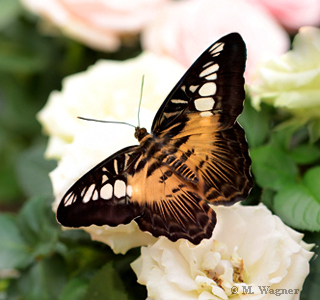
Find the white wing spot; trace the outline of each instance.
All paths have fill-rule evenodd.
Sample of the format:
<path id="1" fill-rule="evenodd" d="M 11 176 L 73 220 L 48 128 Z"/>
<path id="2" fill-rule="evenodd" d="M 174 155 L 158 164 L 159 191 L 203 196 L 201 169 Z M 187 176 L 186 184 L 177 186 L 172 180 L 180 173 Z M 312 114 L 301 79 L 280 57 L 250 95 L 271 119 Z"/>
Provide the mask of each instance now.
<path id="1" fill-rule="evenodd" d="M 203 85 L 202 86 L 199 90 L 199 94 L 202 96 L 207 96 L 214 95 L 216 92 L 216 84 L 213 82 L 208 82 Z"/>
<path id="2" fill-rule="evenodd" d="M 219 69 L 219 65 L 217 64 L 213 64 L 202 71 L 199 76 L 202 77 L 209 75 L 215 72 Z"/>
<path id="3" fill-rule="evenodd" d="M 93 200 L 95 201 L 99 199 L 99 195 L 97 190 L 96 188 L 93 194 L 92 199 Z"/>
<path id="4" fill-rule="evenodd" d="M 129 185 L 127 186 L 127 190 L 126 194 L 130 197 L 132 196 L 132 192 L 133 190 L 131 185 Z"/>
<path id="5" fill-rule="evenodd" d="M 74 193 L 70 193 L 66 198 L 65 203 L 64 201 L 64 206 L 68 206 L 72 204 L 75 200 L 75 196 L 76 197 Z"/>
<path id="6" fill-rule="evenodd" d="M 120 180 L 116 180 L 115 182 L 114 189 L 114 195 L 118 198 L 124 197 L 126 194 L 126 185 L 124 181 Z"/>
<path id="7" fill-rule="evenodd" d="M 86 192 L 82 198 L 82 202 L 85 203 L 89 202 L 92 198 L 92 195 L 94 191 L 95 187 L 94 183 L 93 185 L 92 183 L 91 185 Z"/>
<path id="8" fill-rule="evenodd" d="M 103 173 L 102 180 L 102 184 L 103 184 L 109 180 L 108 176 L 104 174 Z"/>
<path id="9" fill-rule="evenodd" d="M 213 113 L 209 111 L 203 111 L 205 112 L 201 112 L 200 115 L 202 117 L 209 117 L 213 115 Z"/>
<path id="10" fill-rule="evenodd" d="M 199 85 L 194 86 L 196 85 L 191 85 L 190 87 L 189 85 L 189 89 L 193 94 L 199 86 Z"/>
<path id="11" fill-rule="evenodd" d="M 209 62 L 202 66 L 202 68 L 205 68 L 211 65 L 212 64 L 214 63 L 211 61 L 209 61 Z"/>
<path id="12" fill-rule="evenodd" d="M 186 86 L 184 84 L 182 87 L 181 85 L 181 91 L 182 89 L 185 93 Z"/>
<path id="13" fill-rule="evenodd" d="M 205 79 L 210 80 L 216 80 L 217 78 L 217 73 L 213 73 L 205 77 Z"/>
<path id="14" fill-rule="evenodd" d="M 171 102 L 174 104 L 184 104 L 188 103 L 188 101 L 180 99 L 171 99 Z"/>
<path id="15" fill-rule="evenodd" d="M 104 166 L 102 169 L 103 172 L 107 172 L 107 170 Z"/>
<path id="16" fill-rule="evenodd" d="M 118 166 L 117 161 L 118 160 L 114 159 L 114 169 L 116 174 L 118 174 Z"/>
<path id="17" fill-rule="evenodd" d="M 214 45 L 209 49 L 210 54 L 212 55 L 222 51 L 224 47 L 225 44 L 224 43 L 220 43 L 222 44 Z"/>
<path id="18" fill-rule="evenodd" d="M 101 188 L 100 192 L 101 196 L 101 198 L 102 198 L 106 200 L 108 200 L 112 198 L 113 194 L 113 186 L 109 183 L 105 185 Z"/>
<path id="19" fill-rule="evenodd" d="M 213 98 L 211 97 L 205 97 L 203 98 L 199 98 L 195 100 L 195 108 L 199 111 L 207 111 L 212 109 L 214 105 L 215 102 Z"/>

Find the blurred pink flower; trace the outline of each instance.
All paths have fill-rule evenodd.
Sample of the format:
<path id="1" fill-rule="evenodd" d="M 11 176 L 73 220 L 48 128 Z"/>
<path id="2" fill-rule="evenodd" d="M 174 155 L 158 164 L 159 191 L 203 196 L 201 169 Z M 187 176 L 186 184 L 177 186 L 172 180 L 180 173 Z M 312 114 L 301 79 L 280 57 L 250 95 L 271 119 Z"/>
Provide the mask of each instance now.
<path id="1" fill-rule="evenodd" d="M 119 0 L 115 1 L 111 0 L 49 0 L 45 1 L 41 0 L 21 0 L 22 3 L 34 13 L 37 14 L 62 30 L 63 33 L 82 42 L 90 47 L 101 50 L 114 51 L 120 46 L 122 38 L 140 32 L 143 27 L 154 18 L 159 10 L 168 0 L 133 0 L 135 1 Z"/>
<path id="2" fill-rule="evenodd" d="M 184 1 L 171 2 L 163 10 L 153 22 L 149 24 L 143 34 L 142 39 L 143 47 L 158 54 L 171 56 L 187 67 L 201 54 L 203 50 L 220 37 L 231 32 L 239 32 L 242 36 L 247 45 L 248 57 L 247 66 L 245 75 L 247 79 L 253 74 L 259 63 L 270 59 L 287 51 L 289 47 L 289 38 L 284 30 L 267 11 L 257 5 L 250 4 L 245 0 L 226 0 L 222 1 L 218 0 L 188 0 Z"/>
<path id="3" fill-rule="evenodd" d="M 256 0 L 248 0 L 248 2 L 255 3 L 259 4 L 264 7 L 289 31 L 297 31 L 300 27 L 305 26 L 315 26 L 320 25 L 320 0 Z"/>

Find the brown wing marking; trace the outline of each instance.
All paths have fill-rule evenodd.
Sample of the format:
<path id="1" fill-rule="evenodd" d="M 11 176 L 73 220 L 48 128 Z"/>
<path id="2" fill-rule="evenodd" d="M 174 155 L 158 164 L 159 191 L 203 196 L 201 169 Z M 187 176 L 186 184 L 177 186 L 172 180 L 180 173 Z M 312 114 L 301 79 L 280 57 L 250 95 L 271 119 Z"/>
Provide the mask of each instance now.
<path id="1" fill-rule="evenodd" d="M 148 231 L 157 237 L 161 235 L 167 236 L 170 240 L 175 241 L 180 238 L 185 238 L 197 245 L 202 239 L 211 237 L 212 232 L 216 222 L 215 212 L 195 193 L 192 184 L 185 181 L 168 167 L 159 163 L 158 167 L 154 169 L 151 175 L 147 176 L 148 169 L 158 161 L 154 158 L 150 158 L 141 171 L 136 173 L 132 177 L 128 178 L 128 183 L 133 187 L 132 196 L 130 200 L 133 206 L 140 206 L 144 210 L 143 214 L 135 219 L 141 230 Z M 139 158 L 143 160 L 144 156 Z"/>
<path id="2" fill-rule="evenodd" d="M 188 177 L 197 178 L 198 182 L 193 181 L 194 185 L 194 191 L 201 197 L 211 203 L 229 205 L 245 199 L 252 186 L 252 178 L 250 172 L 250 167 L 251 161 L 248 152 L 248 146 L 245 137 L 244 131 L 237 122 L 233 126 L 228 129 L 221 130 L 219 127 L 219 113 L 213 114 L 209 117 L 203 117 L 198 113 L 188 114 L 188 117 L 184 121 L 185 127 L 168 141 L 168 148 L 175 144 L 180 144 L 174 155 L 177 160 L 182 160 L 183 164 L 179 168 L 185 170 L 190 170 L 187 176 L 179 175 L 188 181 Z M 174 165 L 167 165 L 174 169 Z M 177 141 L 183 141 L 181 144 Z M 167 134 L 167 131 L 162 134 Z"/>

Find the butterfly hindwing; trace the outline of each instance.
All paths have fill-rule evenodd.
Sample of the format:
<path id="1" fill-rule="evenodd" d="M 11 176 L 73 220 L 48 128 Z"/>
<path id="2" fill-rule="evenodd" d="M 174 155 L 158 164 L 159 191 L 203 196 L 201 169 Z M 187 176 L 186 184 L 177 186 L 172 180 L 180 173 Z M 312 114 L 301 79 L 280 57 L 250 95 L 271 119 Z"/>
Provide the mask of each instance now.
<path id="1" fill-rule="evenodd" d="M 245 67 L 246 53 L 245 45 L 240 35 L 233 33 L 222 38 L 207 49 L 189 69 L 165 100 L 155 116 L 150 135 L 143 129 L 137 128 L 135 133 L 141 145 L 124 148 L 102 162 L 78 180 L 69 190 L 63 198 L 58 208 L 57 217 L 61 224 L 72 227 L 88 226 L 92 224 L 115 226 L 119 224 L 126 224 L 133 220 L 137 222 L 141 230 L 147 231 L 156 236 L 163 235 L 174 241 L 182 237 L 197 245 L 203 238 L 209 238 L 216 223 L 216 214 L 207 203 L 222 204 L 228 205 L 246 198 L 252 186 L 250 167 L 251 163 L 244 131 L 236 120 L 243 108 L 243 102 L 245 97 L 243 72 Z"/>
<path id="2" fill-rule="evenodd" d="M 141 230 L 150 232 L 155 236 L 166 235 L 170 240 L 175 241 L 180 238 L 185 238 L 191 241 L 192 243 L 197 244 L 204 238 L 209 238 L 216 223 L 216 217 L 214 212 L 202 198 L 197 195 L 189 184 L 168 166 L 158 162 L 160 157 L 149 157 L 146 155 L 139 158 L 136 162 L 136 167 L 132 168 L 137 172 L 133 175 L 131 183 L 133 188 L 131 201 L 136 205 L 143 207 L 143 213 L 135 219 Z M 139 170 L 139 165 L 144 161 L 146 161 L 143 168 Z M 158 149 L 163 149 L 164 145 L 160 145 Z M 161 155 L 159 150 L 156 155 Z"/>

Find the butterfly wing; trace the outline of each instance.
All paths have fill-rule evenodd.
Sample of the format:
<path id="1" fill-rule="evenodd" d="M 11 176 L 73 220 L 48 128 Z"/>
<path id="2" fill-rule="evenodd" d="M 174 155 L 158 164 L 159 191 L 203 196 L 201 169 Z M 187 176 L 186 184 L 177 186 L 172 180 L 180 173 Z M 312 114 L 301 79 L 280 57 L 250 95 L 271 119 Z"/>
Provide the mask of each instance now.
<path id="1" fill-rule="evenodd" d="M 131 201 L 143 208 L 143 213 L 135 219 L 141 230 L 150 232 L 157 237 L 161 235 L 168 237 L 171 241 L 175 241 L 180 238 L 185 238 L 197 245 L 204 238 L 209 238 L 216 223 L 215 213 L 208 205 L 198 194 L 194 192 L 193 186 L 190 185 L 176 173 L 172 171 L 170 167 L 162 164 L 159 156 L 164 146 L 160 140 L 156 140 L 145 153 L 137 159 L 132 169 L 132 179 L 130 182 L 133 188 Z M 151 148 L 158 148 L 156 152 L 150 156 Z"/>
<path id="2" fill-rule="evenodd" d="M 211 236 L 216 221 L 214 211 L 196 194 L 185 185 L 177 175 L 172 173 L 168 167 L 155 168 L 155 164 L 159 161 L 142 152 L 140 146 L 132 146 L 119 151 L 99 164 L 79 179 L 67 192 L 60 203 L 57 212 L 57 219 L 63 226 L 74 227 L 89 226 L 93 224 L 115 226 L 128 223 L 135 219 L 141 229 L 149 232 L 156 236 L 164 235 L 174 241 L 182 237 L 188 239 L 197 245 L 203 238 Z M 172 176 L 172 180 L 166 185 L 166 179 Z"/>
<path id="3" fill-rule="evenodd" d="M 206 50 L 190 68 L 171 92 L 159 110 L 153 123 L 152 130 L 153 134 L 163 141 L 167 148 L 171 149 L 169 155 L 163 159 L 163 163 L 187 181 L 193 183 L 195 192 L 202 198 L 212 203 L 229 205 L 246 198 L 252 186 L 252 178 L 250 172 L 251 161 L 248 152 L 248 148 L 244 131 L 236 120 L 242 110 L 245 96 L 243 72 L 245 68 L 246 52 L 245 45 L 240 35 L 235 32 L 220 39 Z"/>
<path id="4" fill-rule="evenodd" d="M 142 209 L 140 205 L 135 205 L 130 201 L 132 194 L 132 188 L 130 181 L 132 177 L 129 172 L 133 164 L 140 157 L 139 146 L 132 146 L 123 149 L 103 161 L 80 178 L 66 193 L 60 203 L 57 212 L 57 219 L 63 226 L 73 227 L 90 226 L 91 224 L 116 226 L 120 224 L 127 224 L 142 213 Z"/>
<path id="5" fill-rule="evenodd" d="M 223 37 L 212 45 L 197 59 L 180 80 L 166 98 L 156 115 L 154 119 L 151 132 L 157 135 L 174 124 L 179 116 L 184 116 L 191 113 L 202 113 L 202 115 L 209 115 L 209 112 L 219 113 L 219 123 L 220 129 L 226 129 L 232 127 L 243 108 L 243 102 L 245 97 L 243 73 L 244 73 L 246 57 L 246 48 L 244 42 L 238 33 L 232 33 Z"/>

